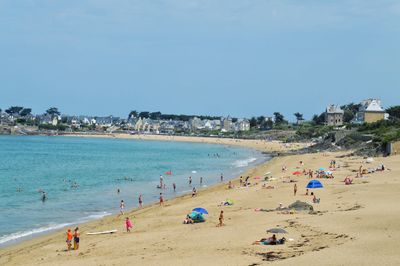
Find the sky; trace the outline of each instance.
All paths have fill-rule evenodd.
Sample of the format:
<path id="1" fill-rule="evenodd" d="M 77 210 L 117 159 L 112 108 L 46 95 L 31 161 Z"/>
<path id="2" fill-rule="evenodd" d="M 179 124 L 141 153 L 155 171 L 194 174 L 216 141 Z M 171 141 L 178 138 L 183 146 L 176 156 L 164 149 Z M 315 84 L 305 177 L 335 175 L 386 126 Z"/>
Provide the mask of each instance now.
<path id="1" fill-rule="evenodd" d="M 34 113 L 41 113 L 53 105 L 65 114 L 108 115 L 126 117 L 131 110 L 181 114 L 230 115 L 235 117 L 268 116 L 277 111 L 294 121 L 293 113 L 301 112 L 307 120 L 314 114 L 323 112 L 328 104 L 344 104 L 370 98 L 381 98 L 385 108 L 400 104 L 400 1 L 351 0 L 347 1 L 223 0 L 66 0 L 0 0 L 0 109 L 15 105 L 31 107 Z"/>

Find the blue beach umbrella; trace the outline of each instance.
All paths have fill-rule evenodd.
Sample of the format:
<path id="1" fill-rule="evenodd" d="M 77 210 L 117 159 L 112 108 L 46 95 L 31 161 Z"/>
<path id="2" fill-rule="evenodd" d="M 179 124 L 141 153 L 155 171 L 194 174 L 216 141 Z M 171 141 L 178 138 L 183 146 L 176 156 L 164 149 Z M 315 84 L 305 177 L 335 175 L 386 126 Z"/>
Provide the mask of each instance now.
<path id="1" fill-rule="evenodd" d="M 319 171 L 325 171 L 325 168 L 319 168 Z"/>
<path id="2" fill-rule="evenodd" d="M 203 214 L 208 214 L 208 211 L 206 209 L 202 208 L 198 207 L 200 208 L 195 208 L 191 211 L 193 211 Z"/>
<path id="3" fill-rule="evenodd" d="M 311 189 L 316 188 L 323 188 L 323 186 L 321 182 L 317 180 L 311 180 L 306 187 L 307 188 Z"/>

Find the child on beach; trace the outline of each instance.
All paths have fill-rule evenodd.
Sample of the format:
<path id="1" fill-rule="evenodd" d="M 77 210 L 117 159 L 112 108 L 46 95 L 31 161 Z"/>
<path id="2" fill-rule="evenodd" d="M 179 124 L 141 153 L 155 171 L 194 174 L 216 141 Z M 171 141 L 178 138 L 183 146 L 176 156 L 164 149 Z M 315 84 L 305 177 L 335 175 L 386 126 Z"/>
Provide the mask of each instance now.
<path id="1" fill-rule="evenodd" d="M 120 205 L 120 212 L 122 216 L 124 214 L 124 210 L 125 204 L 123 200 L 121 200 Z"/>
<path id="2" fill-rule="evenodd" d="M 160 206 L 164 206 L 164 201 L 162 193 L 160 193 L 159 200 L 159 202 Z"/>
<path id="3" fill-rule="evenodd" d="M 71 249 L 71 247 L 72 243 L 71 245 L 72 239 L 72 233 L 70 228 L 69 227 L 66 234 L 67 238 L 66 240 L 67 246 L 67 250 L 70 251 Z"/>
<path id="4" fill-rule="evenodd" d="M 224 222 L 224 219 L 223 210 L 221 210 L 219 218 L 219 225 L 218 223 L 217 227 L 220 227 L 224 225 L 223 220 Z"/>
<path id="5" fill-rule="evenodd" d="M 74 230 L 74 250 L 78 250 L 79 248 L 80 236 L 79 229 L 77 226 Z"/>
<path id="6" fill-rule="evenodd" d="M 127 232 L 130 232 L 130 229 L 133 228 L 133 225 L 130 219 L 128 218 L 130 217 L 126 217 L 125 223 Z"/>

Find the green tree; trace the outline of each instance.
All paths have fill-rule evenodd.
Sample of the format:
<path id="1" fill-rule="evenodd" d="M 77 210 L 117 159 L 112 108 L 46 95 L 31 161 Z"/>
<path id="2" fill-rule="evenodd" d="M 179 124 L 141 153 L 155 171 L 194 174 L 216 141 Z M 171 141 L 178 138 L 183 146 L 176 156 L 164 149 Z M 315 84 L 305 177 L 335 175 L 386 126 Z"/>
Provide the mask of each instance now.
<path id="1" fill-rule="evenodd" d="M 257 127 L 257 119 L 254 117 L 252 117 L 249 122 L 250 123 L 250 127 L 253 128 Z"/>
<path id="2" fill-rule="evenodd" d="M 149 118 L 149 116 L 150 112 L 146 112 L 148 111 L 144 112 L 140 112 L 138 116 L 143 119 L 144 118 Z"/>
<path id="3" fill-rule="evenodd" d="M 386 110 L 387 113 L 389 113 L 390 117 L 400 119 L 400 105 L 396 106 L 394 106 L 387 109 Z"/>
<path id="4" fill-rule="evenodd" d="M 359 104 L 350 103 L 350 104 L 345 105 L 341 106 L 341 108 L 344 112 L 343 122 L 348 123 L 349 123 L 353 120 L 361 105 Z"/>
<path id="5" fill-rule="evenodd" d="M 313 124 L 316 125 L 324 125 L 325 121 L 325 113 L 323 113 L 319 115 L 314 115 L 312 119 Z"/>
<path id="6" fill-rule="evenodd" d="M 150 119 L 155 120 L 159 120 L 161 117 L 161 112 L 151 112 L 149 115 Z"/>
<path id="7" fill-rule="evenodd" d="M 6 112 L 6 113 L 10 115 L 12 115 L 19 114 L 22 109 L 23 111 L 23 107 L 17 106 L 12 106 L 4 111 Z"/>
<path id="8" fill-rule="evenodd" d="M 128 116 L 128 118 L 136 118 L 138 116 L 138 112 L 135 110 L 134 110 L 130 112 Z"/>
<path id="9" fill-rule="evenodd" d="M 285 120 L 283 115 L 279 112 L 275 112 L 273 113 L 274 115 L 275 123 L 277 124 L 281 124 L 286 123 L 288 122 Z"/>
<path id="10" fill-rule="evenodd" d="M 46 109 L 46 113 L 52 116 L 59 115 L 60 115 L 60 111 L 59 113 L 58 108 L 54 107 L 49 108 L 47 111 Z"/>
<path id="11" fill-rule="evenodd" d="M 303 116 L 304 115 L 298 112 L 296 112 L 297 113 L 294 113 L 295 118 L 296 116 L 296 121 L 298 125 L 299 123 L 299 121 L 303 121 L 304 120 Z"/>
<path id="12" fill-rule="evenodd" d="M 31 114 L 32 109 L 30 108 L 25 108 L 21 110 L 20 113 L 21 116 L 26 116 Z"/>

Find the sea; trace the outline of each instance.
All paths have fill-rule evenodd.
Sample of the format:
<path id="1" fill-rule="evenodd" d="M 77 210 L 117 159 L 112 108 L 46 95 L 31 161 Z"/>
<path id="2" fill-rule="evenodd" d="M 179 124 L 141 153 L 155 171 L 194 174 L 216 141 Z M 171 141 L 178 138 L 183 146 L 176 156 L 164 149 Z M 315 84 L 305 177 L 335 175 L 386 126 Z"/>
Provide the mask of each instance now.
<path id="1" fill-rule="evenodd" d="M 9 245 L 68 226 L 72 226 L 119 212 L 120 201 L 124 200 L 126 210 L 138 207 L 138 198 L 141 193 L 145 205 L 156 202 L 161 191 L 166 199 L 191 192 L 194 186 L 199 191 L 220 181 L 221 173 L 224 177 L 224 181 L 234 178 L 249 168 L 270 159 L 270 157 L 255 150 L 224 145 L 182 142 L 133 140 L 129 139 L 65 137 L 57 136 L 0 136 L 0 248 Z M 158 189 L 161 174 L 166 185 L 166 189 Z M 192 187 L 188 183 L 188 177 L 192 177 Z M 176 193 L 172 188 L 172 183 L 176 183 Z M 46 194 L 46 200 L 42 200 L 43 190 Z M 200 177 L 204 178 L 200 186 Z"/>

